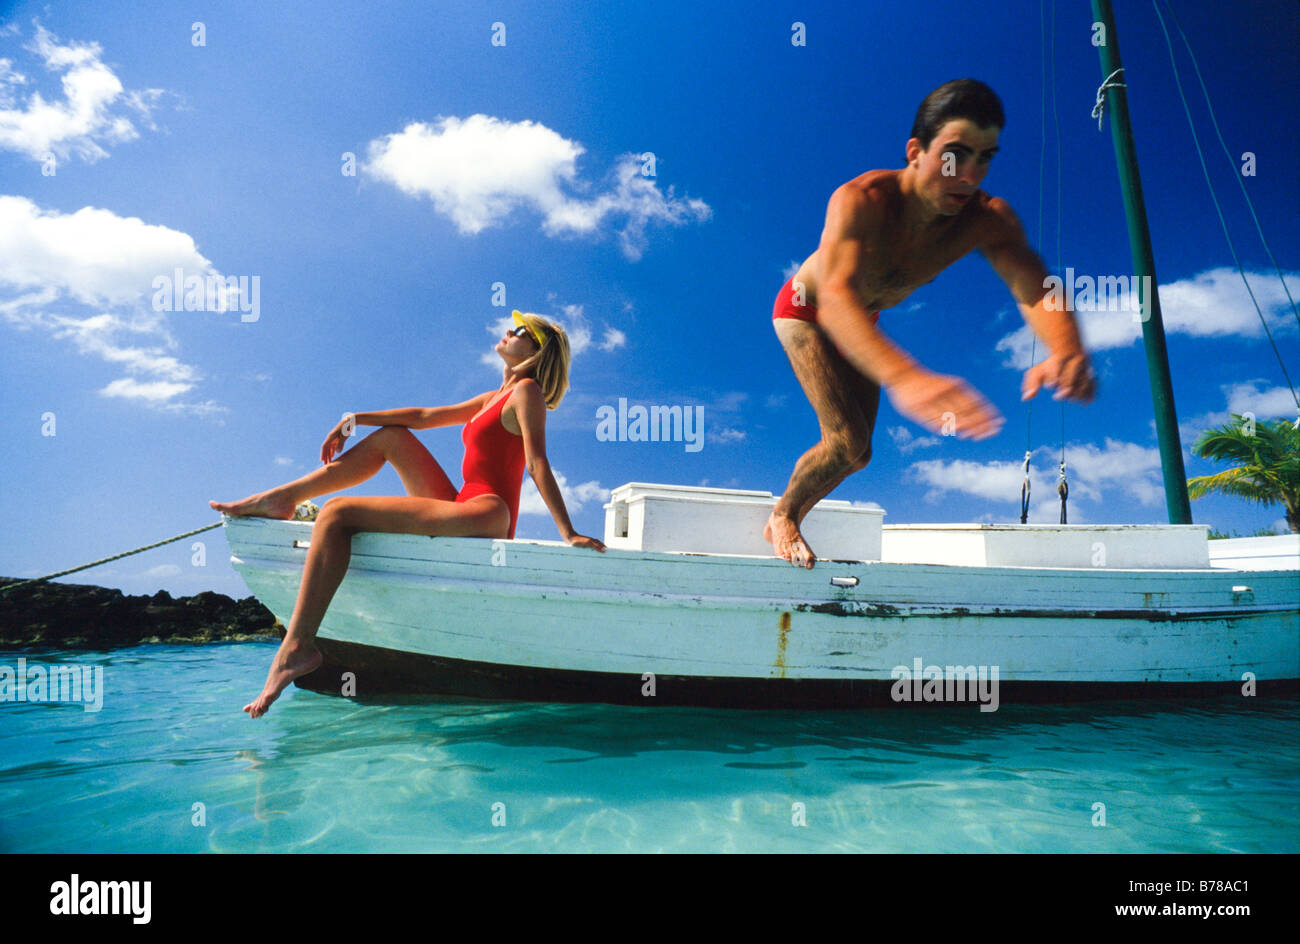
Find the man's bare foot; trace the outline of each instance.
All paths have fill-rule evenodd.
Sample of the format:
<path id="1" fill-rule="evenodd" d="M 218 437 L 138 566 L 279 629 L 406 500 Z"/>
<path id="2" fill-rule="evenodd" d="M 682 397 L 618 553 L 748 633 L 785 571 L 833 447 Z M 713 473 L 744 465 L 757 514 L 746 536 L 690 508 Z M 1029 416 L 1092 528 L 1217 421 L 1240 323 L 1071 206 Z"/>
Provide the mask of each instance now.
<path id="1" fill-rule="evenodd" d="M 266 713 L 271 705 L 294 679 L 310 673 L 321 665 L 323 657 L 311 642 L 291 643 L 287 637 L 281 644 L 273 661 L 265 687 L 259 696 L 241 710 L 249 713 L 250 718 L 256 718 Z"/>
<path id="2" fill-rule="evenodd" d="M 786 516 L 778 516 L 774 510 L 764 529 L 764 538 L 772 543 L 776 554 L 794 565 L 812 569 L 816 560 L 816 556 L 806 542 L 794 521 Z"/>
<path id="3" fill-rule="evenodd" d="M 213 509 L 234 516 L 253 516 L 280 519 L 292 519 L 297 504 L 292 497 L 274 490 L 253 495 L 239 501 L 229 503 L 213 501 L 208 502 Z"/>

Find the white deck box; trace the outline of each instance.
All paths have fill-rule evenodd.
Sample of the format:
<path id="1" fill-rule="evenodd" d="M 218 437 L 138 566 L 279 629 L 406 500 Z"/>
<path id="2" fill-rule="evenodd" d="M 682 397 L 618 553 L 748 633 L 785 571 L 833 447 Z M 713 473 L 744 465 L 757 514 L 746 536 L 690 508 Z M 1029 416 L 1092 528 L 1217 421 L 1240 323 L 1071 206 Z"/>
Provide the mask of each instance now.
<path id="1" fill-rule="evenodd" d="M 778 499 L 771 492 L 639 483 L 629 483 L 614 489 L 606 507 L 605 545 L 616 549 L 773 556 L 773 548 L 763 537 L 763 529 Z M 883 509 L 856 507 L 847 501 L 823 500 L 806 516 L 801 529 L 814 551 L 822 559 L 880 561 Z"/>
<path id="2" fill-rule="evenodd" d="M 887 562 L 948 564 L 969 566 L 1095 568 L 1120 569 L 1192 569 L 1209 568 L 1207 525 L 1005 524 L 896 524 L 883 528 L 882 560 Z"/>

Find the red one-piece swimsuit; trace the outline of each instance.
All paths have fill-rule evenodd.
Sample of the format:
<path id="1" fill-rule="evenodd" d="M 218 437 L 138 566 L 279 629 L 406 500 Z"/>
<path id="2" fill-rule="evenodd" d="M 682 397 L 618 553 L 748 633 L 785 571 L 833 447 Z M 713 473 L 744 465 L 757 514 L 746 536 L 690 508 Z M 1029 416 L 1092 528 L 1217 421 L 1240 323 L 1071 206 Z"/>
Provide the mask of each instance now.
<path id="1" fill-rule="evenodd" d="M 525 458 L 522 436 L 513 434 L 501 424 L 501 411 L 512 395 L 508 392 L 482 414 L 465 425 L 462 434 L 465 452 L 462 470 L 464 485 L 455 498 L 455 502 L 463 502 L 482 494 L 494 494 L 506 501 L 510 514 L 509 538 L 513 538 L 515 534 Z"/>

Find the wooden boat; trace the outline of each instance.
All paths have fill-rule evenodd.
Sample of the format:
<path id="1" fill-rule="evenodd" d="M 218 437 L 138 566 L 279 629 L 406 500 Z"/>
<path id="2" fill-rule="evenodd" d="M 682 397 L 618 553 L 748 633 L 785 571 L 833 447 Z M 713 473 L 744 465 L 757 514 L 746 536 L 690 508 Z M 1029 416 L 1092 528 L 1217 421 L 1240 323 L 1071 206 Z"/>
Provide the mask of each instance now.
<path id="1" fill-rule="evenodd" d="M 824 558 L 813 571 L 799 570 L 772 556 L 760 533 L 774 500 L 766 493 L 632 484 L 616 489 L 606 510 L 605 556 L 548 541 L 507 541 L 372 534 L 355 536 L 350 569 L 324 619 L 318 640 L 327 664 L 299 684 L 337 693 L 419 692 L 490 698 L 744 707 L 847 707 L 968 701 L 987 711 L 1006 701 L 1104 697 L 1296 694 L 1300 687 L 1300 536 L 1208 542 L 1205 525 L 881 525 L 882 512 L 823 500 L 806 519 L 803 530 Z M 1108 0 L 1094 0 L 1094 16 L 1105 28 L 1098 104 L 1108 106 L 1142 302 L 1142 322 L 1170 521 L 1191 521 L 1158 295 L 1113 17 Z M 227 518 L 234 564 L 255 594 L 286 624 L 292 611 L 311 524 Z"/>
<path id="2" fill-rule="evenodd" d="M 805 533 L 825 557 L 810 571 L 774 558 L 760 531 L 775 500 L 769 493 L 632 483 L 615 490 L 606 509 L 606 555 L 552 541 L 475 539 L 368 533 L 354 536 L 350 568 L 321 625 L 318 641 L 327 663 L 298 684 L 317 691 L 357 695 L 415 693 L 481 698 L 632 704 L 826 708 L 968 702 L 989 710 L 1007 702 L 1220 694 L 1295 694 L 1300 688 L 1300 536 L 1208 542 L 1204 525 L 882 525 L 883 511 L 824 501 L 806 518 Z M 286 625 L 293 610 L 312 523 L 226 517 L 232 562 L 254 594 Z"/>

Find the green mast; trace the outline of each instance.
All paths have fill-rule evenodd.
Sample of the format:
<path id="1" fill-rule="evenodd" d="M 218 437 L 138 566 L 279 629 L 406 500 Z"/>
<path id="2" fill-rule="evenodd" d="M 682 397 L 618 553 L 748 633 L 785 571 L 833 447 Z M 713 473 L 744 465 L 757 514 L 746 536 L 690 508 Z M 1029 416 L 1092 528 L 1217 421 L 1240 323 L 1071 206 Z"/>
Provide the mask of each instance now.
<path id="1" fill-rule="evenodd" d="M 1105 91 L 1128 225 L 1131 250 L 1136 275 L 1142 278 L 1138 284 L 1151 286 L 1150 298 L 1142 298 L 1142 327 L 1160 451 L 1169 522 L 1175 524 L 1192 524 L 1184 466 L 1171 382 L 1151 244 L 1124 87 L 1109 85 Z M 1103 80 L 1123 68 L 1110 0 L 1092 0 L 1093 17 L 1104 29 L 1099 48 Z M 1111 82 L 1123 82 L 1122 70 Z"/>

